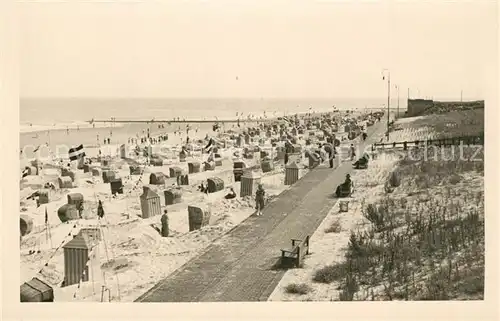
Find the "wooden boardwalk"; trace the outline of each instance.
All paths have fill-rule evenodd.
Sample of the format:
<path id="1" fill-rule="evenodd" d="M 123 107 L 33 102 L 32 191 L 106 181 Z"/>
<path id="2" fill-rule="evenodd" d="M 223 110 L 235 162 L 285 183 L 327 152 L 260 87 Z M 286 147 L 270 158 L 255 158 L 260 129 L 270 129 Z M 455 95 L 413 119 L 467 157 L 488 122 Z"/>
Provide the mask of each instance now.
<path id="1" fill-rule="evenodd" d="M 264 209 L 263 216 L 251 216 L 207 248 L 205 252 L 187 263 L 138 298 L 135 302 L 195 302 L 266 301 L 286 271 L 274 268 L 281 254 L 280 249 L 289 247 L 291 238 L 302 238 L 308 235 L 312 235 L 337 201 L 333 195 L 337 185 L 344 181 L 346 174 L 352 171 L 351 162 L 344 162 L 333 169 L 321 166 L 311 171 Z M 382 133 L 385 128 L 385 123 L 381 122 L 369 128 L 369 137 L 360 147 L 373 143 L 373 132 Z M 310 250 L 314 253 L 314 242 Z"/>

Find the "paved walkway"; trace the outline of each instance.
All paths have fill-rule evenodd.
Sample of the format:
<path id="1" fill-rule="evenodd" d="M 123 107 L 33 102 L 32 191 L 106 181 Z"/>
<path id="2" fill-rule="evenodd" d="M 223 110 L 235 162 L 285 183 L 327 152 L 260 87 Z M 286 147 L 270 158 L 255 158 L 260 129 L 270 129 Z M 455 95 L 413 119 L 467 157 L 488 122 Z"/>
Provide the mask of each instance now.
<path id="1" fill-rule="evenodd" d="M 295 184 L 267 206 L 260 217 L 252 215 L 209 247 L 205 252 L 187 263 L 137 299 L 136 302 L 190 302 L 266 301 L 283 276 L 286 271 L 272 268 L 279 260 L 281 253 L 280 249 L 289 247 L 292 238 L 302 238 L 308 235 L 312 235 L 334 205 L 337 199 L 333 196 L 336 186 L 344 181 L 346 174 L 352 171 L 351 162 L 345 162 L 334 169 L 321 166 L 309 172 Z M 380 122 L 370 128 L 369 137 L 363 145 L 374 143 L 372 132 L 383 133 L 386 123 Z M 314 253 L 314 244 L 310 244 L 311 250 Z"/>

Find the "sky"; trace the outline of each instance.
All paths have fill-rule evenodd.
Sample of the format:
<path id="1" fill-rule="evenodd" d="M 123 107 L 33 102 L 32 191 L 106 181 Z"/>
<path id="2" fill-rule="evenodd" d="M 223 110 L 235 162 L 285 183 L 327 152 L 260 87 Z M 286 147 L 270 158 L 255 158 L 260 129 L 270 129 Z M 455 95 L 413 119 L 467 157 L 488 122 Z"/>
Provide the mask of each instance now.
<path id="1" fill-rule="evenodd" d="M 464 98 L 482 98 L 496 70 L 497 50 L 497 9 L 495 1 L 316 1 L 234 0 L 190 1 L 130 1 L 86 2 L 74 0 L 66 2 L 23 2 L 19 4 L 20 60 L 20 92 L 22 98 L 45 97 L 88 97 L 101 98 L 154 97 L 201 98 L 208 97 L 287 98 L 353 98 L 382 97 L 387 95 L 387 82 L 382 80 L 382 69 L 390 70 L 392 94 L 397 92 L 395 85 L 399 86 L 400 95 L 406 97 L 409 88 L 411 97 L 459 99 L 462 90 Z"/>

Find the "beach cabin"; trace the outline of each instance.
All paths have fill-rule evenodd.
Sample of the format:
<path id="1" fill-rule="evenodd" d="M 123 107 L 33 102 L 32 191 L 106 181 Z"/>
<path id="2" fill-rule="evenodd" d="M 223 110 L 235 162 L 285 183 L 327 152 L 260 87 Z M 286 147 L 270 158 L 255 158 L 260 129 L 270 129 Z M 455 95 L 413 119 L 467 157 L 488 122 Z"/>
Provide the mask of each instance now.
<path id="1" fill-rule="evenodd" d="M 150 175 L 149 184 L 154 185 L 164 185 L 165 183 L 166 178 L 164 173 L 160 172 L 155 172 L 157 173 L 151 173 Z"/>
<path id="2" fill-rule="evenodd" d="M 182 191 L 179 189 L 175 188 L 173 189 L 169 189 L 164 191 L 165 205 L 171 205 L 182 202 Z"/>
<path id="3" fill-rule="evenodd" d="M 71 220 L 76 220 L 80 218 L 79 212 L 75 204 L 65 204 L 59 208 L 57 212 L 59 219 L 64 223 Z"/>
<path id="4" fill-rule="evenodd" d="M 237 182 L 241 180 L 241 175 L 242 177 L 243 173 L 247 166 L 246 167 L 246 163 L 240 160 L 236 160 L 235 162 L 234 160 L 233 167 L 234 181 Z"/>
<path id="5" fill-rule="evenodd" d="M 49 203 L 50 201 L 50 190 L 46 188 L 39 190 L 38 204 L 40 205 Z"/>
<path id="6" fill-rule="evenodd" d="M 137 165 L 129 165 L 130 176 L 131 175 L 140 175 L 142 174 L 142 170 L 141 166 Z"/>
<path id="7" fill-rule="evenodd" d="M 189 162 L 188 165 L 188 173 L 191 174 L 195 173 L 199 173 L 201 168 L 201 164 L 198 162 Z"/>
<path id="8" fill-rule="evenodd" d="M 249 170 L 248 170 L 241 176 L 241 180 L 240 197 L 248 196 L 252 196 L 255 193 L 257 186 L 261 181 L 261 177 L 262 177 L 260 173 Z"/>
<path id="9" fill-rule="evenodd" d="M 114 171 L 110 170 L 103 170 L 102 174 L 103 182 L 104 183 L 109 183 L 113 180 L 119 177 L 116 176 L 118 176 Z"/>
<path id="10" fill-rule="evenodd" d="M 302 146 L 298 144 L 294 144 L 292 148 L 294 150 L 291 152 L 296 153 L 302 153 Z"/>
<path id="11" fill-rule="evenodd" d="M 36 277 L 33 277 L 30 281 L 23 283 L 20 287 L 20 302 L 54 302 L 54 295 L 53 288 L 48 284 Z"/>
<path id="12" fill-rule="evenodd" d="M 205 206 L 201 205 L 194 206 L 190 205 L 189 207 L 188 205 L 188 218 L 189 230 L 190 232 L 196 230 L 200 229 L 205 226 L 209 224 L 211 213 Z"/>
<path id="13" fill-rule="evenodd" d="M 121 194 L 123 194 L 123 183 L 121 178 L 115 178 L 110 181 L 110 186 L 112 195 Z"/>
<path id="14" fill-rule="evenodd" d="M 276 155 L 275 160 L 276 160 L 280 161 L 285 159 L 285 156 L 286 152 L 285 147 L 281 146 L 277 147 L 276 148 Z"/>
<path id="15" fill-rule="evenodd" d="M 144 219 L 161 214 L 161 205 L 160 196 L 156 193 L 148 186 L 143 186 L 143 193 L 140 197 L 141 210 L 142 214 L 142 218 Z"/>
<path id="16" fill-rule="evenodd" d="M 28 234 L 32 231 L 33 225 L 33 219 L 27 215 L 21 214 L 20 217 L 20 232 L 21 236 L 24 236 Z"/>
<path id="17" fill-rule="evenodd" d="M 212 177 L 207 179 L 208 191 L 208 193 L 214 193 L 220 191 L 224 189 L 224 182 L 221 178 L 217 177 Z"/>
<path id="18" fill-rule="evenodd" d="M 302 162 L 302 153 L 289 153 L 287 157 L 287 164 L 292 162 L 296 162 L 297 164 L 301 164 Z"/>
<path id="19" fill-rule="evenodd" d="M 35 176 L 38 175 L 38 168 L 34 166 L 26 166 L 27 174 L 31 176 Z"/>
<path id="20" fill-rule="evenodd" d="M 297 163 L 293 162 L 292 162 L 285 166 L 285 180 L 284 184 L 287 185 L 292 185 L 298 181 L 299 179 L 299 167 Z"/>
<path id="21" fill-rule="evenodd" d="M 263 173 L 266 173 L 271 171 L 274 170 L 274 162 L 272 160 L 268 159 L 265 159 L 261 161 L 261 169 Z"/>
<path id="22" fill-rule="evenodd" d="M 81 228 L 78 234 L 81 234 L 86 240 L 88 244 L 96 244 L 100 241 L 102 240 L 101 230 L 97 227 L 84 227 L 86 228 Z"/>
<path id="23" fill-rule="evenodd" d="M 163 159 L 156 156 L 155 157 L 151 157 L 150 160 L 150 165 L 160 167 L 158 166 L 163 166 Z"/>
<path id="24" fill-rule="evenodd" d="M 64 254 L 64 286 L 68 286 L 80 283 L 80 281 L 85 282 L 89 280 L 89 271 L 88 267 L 90 246 L 85 238 L 82 234 L 78 234 L 63 246 Z"/>
<path id="25" fill-rule="evenodd" d="M 174 166 L 169 168 L 169 174 L 170 178 L 175 178 L 181 175 L 182 175 L 182 169 L 180 167 Z"/>
<path id="26" fill-rule="evenodd" d="M 71 193 L 67 195 L 67 204 L 72 204 L 76 206 L 77 210 L 81 213 L 83 209 L 83 205 L 84 199 L 83 194 L 79 193 Z"/>
<path id="27" fill-rule="evenodd" d="M 64 188 L 73 188 L 73 182 L 71 178 L 72 177 L 66 176 L 62 177 L 59 177 L 58 180 L 59 188 L 63 189 Z"/>
<path id="28" fill-rule="evenodd" d="M 205 165 L 204 168 L 205 171 L 214 171 L 215 169 L 215 162 L 205 162 L 204 165 Z"/>
<path id="29" fill-rule="evenodd" d="M 241 147 L 242 145 L 242 141 L 243 139 L 241 135 L 240 135 L 236 138 L 236 142 L 235 143 L 236 147 Z"/>
<path id="30" fill-rule="evenodd" d="M 177 183 L 179 186 L 184 185 L 189 185 L 189 178 L 188 174 L 184 174 L 177 177 Z"/>
<path id="31" fill-rule="evenodd" d="M 127 149 L 128 151 L 127 145 L 123 144 L 121 145 L 120 146 L 120 157 L 121 159 L 125 159 L 129 156 L 128 155 Z"/>
<path id="32" fill-rule="evenodd" d="M 101 169 L 96 167 L 91 167 L 91 170 L 90 168 L 92 175 L 92 176 L 96 177 L 100 177 L 101 175 Z"/>
<path id="33" fill-rule="evenodd" d="M 70 177 L 73 182 L 75 179 L 75 174 L 74 172 L 67 168 L 63 167 L 62 169 L 61 167 L 61 176 L 64 177 Z"/>

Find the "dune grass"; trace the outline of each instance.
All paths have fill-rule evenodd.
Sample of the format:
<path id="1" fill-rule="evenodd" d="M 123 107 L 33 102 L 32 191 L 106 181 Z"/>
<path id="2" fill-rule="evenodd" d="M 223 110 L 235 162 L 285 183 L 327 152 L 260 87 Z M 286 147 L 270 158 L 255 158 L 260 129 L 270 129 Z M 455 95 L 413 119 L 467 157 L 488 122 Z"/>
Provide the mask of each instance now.
<path id="1" fill-rule="evenodd" d="M 310 286 L 304 283 L 290 283 L 292 284 L 288 284 L 285 288 L 285 291 L 290 294 L 294 294 L 303 295 L 308 294 L 312 289 Z"/>
<path id="2" fill-rule="evenodd" d="M 342 231 L 342 227 L 339 219 L 334 220 L 336 221 L 331 222 L 333 223 L 325 230 L 325 233 L 339 233 Z"/>
<path id="3" fill-rule="evenodd" d="M 404 159 L 400 161 L 398 171 L 401 177 L 401 187 L 418 197 L 411 197 L 392 194 L 371 204 L 363 204 L 363 216 L 370 222 L 368 227 L 362 231 L 352 231 L 350 237 L 344 261 L 338 264 L 326 266 L 316 271 L 312 281 L 323 283 L 337 282 L 340 292 L 338 299 L 342 301 L 361 300 L 459 300 L 482 299 L 484 294 L 484 191 L 465 187 L 459 189 L 463 174 L 472 173 L 478 176 L 482 175 L 484 166 L 483 162 L 472 162 L 455 157 L 448 160 L 425 160 L 409 161 Z M 469 156 L 475 151 L 471 150 L 464 152 Z"/>

